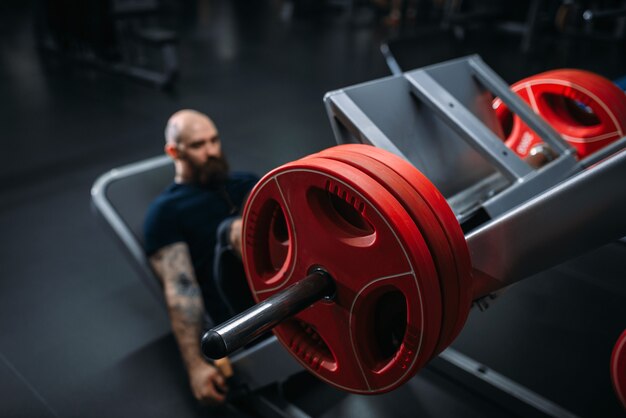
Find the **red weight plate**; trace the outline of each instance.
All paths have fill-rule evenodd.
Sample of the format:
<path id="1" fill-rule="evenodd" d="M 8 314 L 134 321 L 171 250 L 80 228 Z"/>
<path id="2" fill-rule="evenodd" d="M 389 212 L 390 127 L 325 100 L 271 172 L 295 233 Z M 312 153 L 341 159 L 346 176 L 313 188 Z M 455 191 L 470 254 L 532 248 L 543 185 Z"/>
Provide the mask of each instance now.
<path id="1" fill-rule="evenodd" d="M 307 369 L 333 386 L 352 392 L 373 394 L 393 390 L 414 375 L 430 357 L 437 343 L 441 325 L 441 297 L 435 268 L 427 246 L 410 216 L 394 198 L 377 182 L 358 170 L 341 162 L 312 158 L 287 164 L 267 174 L 254 188 L 244 210 L 243 241 L 244 264 L 250 287 L 256 300 L 261 301 L 288 285 L 306 276 L 313 267 L 322 266 L 336 282 L 336 294 L 332 301 L 320 301 L 275 328 L 277 337 Z"/>
<path id="2" fill-rule="evenodd" d="M 455 259 L 440 221 L 428 205 L 409 183 L 403 177 L 380 162 L 361 153 L 346 150 L 341 147 L 335 147 L 322 151 L 314 156 L 343 162 L 356 168 L 378 181 L 385 188 L 399 201 L 410 215 L 422 234 L 433 258 L 439 276 L 442 298 L 442 329 L 435 352 L 436 355 L 447 347 L 445 342 L 456 325 L 460 302 L 459 279 Z"/>
<path id="3" fill-rule="evenodd" d="M 513 85 L 512 90 L 518 93 L 537 113 L 541 115 L 569 142 L 577 149 L 581 158 L 618 138 L 620 129 L 619 120 L 624 120 L 624 94 L 608 80 L 594 74 L 578 70 L 555 70 L 527 78 Z M 494 103 L 498 117 L 504 124 L 512 126 L 506 143 L 522 157 L 540 140 L 518 117 L 514 117 L 497 99 Z M 591 113 L 582 109 L 587 108 Z"/>
<path id="4" fill-rule="evenodd" d="M 527 157 L 531 149 L 536 145 L 543 142 L 527 125 L 522 122 L 520 118 L 510 112 L 503 104 L 495 108 L 496 114 L 502 125 L 506 136 L 505 144 L 519 156 L 523 158 Z M 510 87 L 516 93 L 537 112 L 536 107 L 531 104 L 534 103 L 534 97 L 530 95 L 532 91 L 526 88 L 518 88 Z M 511 118 L 507 122 L 503 122 L 505 118 Z"/>
<path id="5" fill-rule="evenodd" d="M 614 388 L 617 396 L 624 408 L 626 408 L 626 329 L 618 339 L 618 340 L 613 350 L 611 358 L 611 376 Z"/>
<path id="6" fill-rule="evenodd" d="M 449 330 L 444 328 L 439 346 L 448 346 L 456 337 L 465 323 L 472 302 L 471 285 L 471 265 L 469 253 L 463 232 L 454 214 L 445 199 L 433 184 L 410 163 L 392 153 L 373 146 L 361 144 L 346 144 L 331 148 L 356 152 L 380 162 L 397 173 L 409 183 L 415 191 L 428 205 L 437 218 L 445 234 L 454 257 L 459 282 L 455 287 L 459 292 L 459 303 L 455 325 Z"/>
<path id="7" fill-rule="evenodd" d="M 569 70 L 548 73 L 522 84 L 519 88 L 531 89 L 534 94 L 534 105 L 539 113 L 572 145 L 576 148 L 581 158 L 587 155 L 623 136 L 626 119 L 612 108 L 626 101 L 626 97 L 620 90 L 616 99 L 611 97 L 615 90 L 619 90 L 613 83 L 588 72 Z M 584 111 L 583 107 L 591 112 Z"/>
<path id="8" fill-rule="evenodd" d="M 524 99 L 536 113 L 540 115 L 567 141 L 576 149 L 580 158 L 585 157 L 623 136 L 626 131 L 626 95 L 609 80 L 596 74 L 580 70 L 563 69 L 550 71 L 527 78 L 515 84 L 510 88 Z M 493 106 L 505 132 L 506 144 L 523 158 L 533 146 L 541 141 L 529 127 L 518 117 L 513 115 L 500 100 L 495 99 Z"/>

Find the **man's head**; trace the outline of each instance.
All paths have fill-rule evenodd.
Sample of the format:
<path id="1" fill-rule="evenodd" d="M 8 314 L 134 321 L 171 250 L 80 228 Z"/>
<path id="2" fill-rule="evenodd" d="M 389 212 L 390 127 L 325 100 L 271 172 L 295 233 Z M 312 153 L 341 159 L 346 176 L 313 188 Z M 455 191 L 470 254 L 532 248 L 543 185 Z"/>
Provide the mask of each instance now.
<path id="1" fill-rule="evenodd" d="M 196 183 L 206 185 L 213 185 L 218 184 L 226 179 L 228 172 L 228 164 L 221 149 L 221 144 L 218 131 L 211 119 L 201 113 L 194 110 L 185 109 L 174 113 L 168 121 L 165 131 L 165 152 L 175 161 L 176 171 L 176 181 L 182 183 Z"/>

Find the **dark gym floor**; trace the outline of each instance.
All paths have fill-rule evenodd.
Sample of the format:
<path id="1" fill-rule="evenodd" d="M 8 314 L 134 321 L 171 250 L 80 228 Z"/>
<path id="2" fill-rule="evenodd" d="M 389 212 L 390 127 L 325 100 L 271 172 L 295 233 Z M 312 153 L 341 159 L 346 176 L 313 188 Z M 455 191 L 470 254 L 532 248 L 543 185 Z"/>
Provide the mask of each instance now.
<path id="1" fill-rule="evenodd" d="M 163 91 L 132 80 L 39 54 L 33 34 L 33 3 L 6 0 L 0 7 L 0 89 L 1 105 L 0 200 L 0 416 L 239 416 L 232 408 L 209 410 L 194 405 L 164 310 L 139 281 L 122 254 L 91 213 L 89 189 L 99 175 L 112 168 L 162 153 L 162 131 L 168 115 L 181 108 L 195 108 L 210 114 L 218 124 L 231 165 L 263 173 L 276 166 L 335 144 L 321 99 L 327 91 L 389 75 L 378 45 L 398 36 L 366 14 L 362 21 L 350 22 L 340 8 L 330 13 L 311 6 L 313 13 L 281 18 L 281 1 L 200 0 L 181 2 L 179 13 L 181 75 L 173 91 Z M 619 416 L 620 409 L 609 385 L 608 360 L 612 344 L 626 325 L 625 245 L 615 243 L 544 273 L 512 288 L 485 313 L 474 312 L 454 347 L 581 416 Z M 477 51 L 509 82 L 538 71 L 558 66 L 584 67 L 614 79 L 625 74 L 623 45 L 587 44 L 564 51 L 547 48 L 529 56 L 518 52 L 519 37 L 513 43 L 481 33 L 473 43 L 452 42 L 448 36 L 413 30 L 411 40 L 392 44 L 404 70 Z M 378 397 L 348 396 L 319 416 L 506 416 L 511 414 L 475 392 L 427 370 L 400 390 Z"/>

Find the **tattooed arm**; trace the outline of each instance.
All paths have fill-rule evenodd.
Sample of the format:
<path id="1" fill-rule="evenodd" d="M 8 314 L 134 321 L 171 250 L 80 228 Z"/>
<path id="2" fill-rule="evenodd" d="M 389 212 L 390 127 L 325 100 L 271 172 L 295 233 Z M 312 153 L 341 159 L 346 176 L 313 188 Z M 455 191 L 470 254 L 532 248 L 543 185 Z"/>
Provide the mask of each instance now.
<path id="1" fill-rule="evenodd" d="M 224 377 L 215 367 L 204 360 L 200 351 L 199 337 L 202 330 L 204 307 L 201 291 L 195 276 L 187 245 L 181 241 L 167 246 L 161 249 L 150 258 L 150 262 L 163 284 L 164 292 L 173 332 L 175 336 L 190 378 L 190 383 L 194 396 L 200 401 L 206 403 L 221 403 L 224 399 L 224 393 L 226 389 Z"/>

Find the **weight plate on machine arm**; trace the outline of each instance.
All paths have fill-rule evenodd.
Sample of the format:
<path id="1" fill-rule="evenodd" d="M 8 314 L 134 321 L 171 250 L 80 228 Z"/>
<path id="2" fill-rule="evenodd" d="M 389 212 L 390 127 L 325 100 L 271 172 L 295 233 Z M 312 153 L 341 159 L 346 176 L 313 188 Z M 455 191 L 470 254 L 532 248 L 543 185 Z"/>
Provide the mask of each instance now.
<path id="1" fill-rule="evenodd" d="M 351 392 L 373 394 L 393 390 L 410 378 L 431 358 L 437 346 L 441 328 L 441 297 L 438 278 L 431 253 L 412 217 L 388 190 L 362 171 L 339 161 L 317 158 L 308 158 L 287 164 L 268 173 L 253 189 L 243 214 L 243 258 L 249 285 L 255 298 L 259 302 L 303 278 L 315 268 L 322 267 L 334 279 L 336 291 L 332 298 L 319 301 L 277 326 L 274 331 L 280 341 L 304 367 L 331 385 Z"/>
<path id="2" fill-rule="evenodd" d="M 529 77 L 512 85 L 511 90 L 516 93 L 539 115 L 545 119 L 569 144 L 575 148 L 579 158 L 583 158 L 626 135 L 626 95 L 610 80 L 591 72 L 573 69 L 560 69 L 546 72 Z M 526 158 L 534 147 L 543 142 L 517 115 L 511 112 L 501 100 L 496 98 L 492 104 L 504 133 L 506 145 L 522 158 Z"/>

